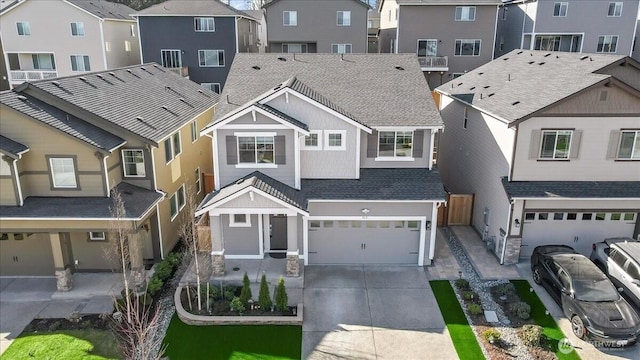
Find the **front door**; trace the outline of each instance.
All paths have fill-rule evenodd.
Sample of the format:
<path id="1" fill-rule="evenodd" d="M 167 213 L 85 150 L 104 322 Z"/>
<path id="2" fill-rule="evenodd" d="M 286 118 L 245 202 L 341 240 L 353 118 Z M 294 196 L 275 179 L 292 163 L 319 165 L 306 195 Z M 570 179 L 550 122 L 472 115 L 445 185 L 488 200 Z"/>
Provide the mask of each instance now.
<path id="1" fill-rule="evenodd" d="M 270 239 L 270 252 L 286 252 L 287 248 L 287 215 L 270 215 L 271 232 Z"/>

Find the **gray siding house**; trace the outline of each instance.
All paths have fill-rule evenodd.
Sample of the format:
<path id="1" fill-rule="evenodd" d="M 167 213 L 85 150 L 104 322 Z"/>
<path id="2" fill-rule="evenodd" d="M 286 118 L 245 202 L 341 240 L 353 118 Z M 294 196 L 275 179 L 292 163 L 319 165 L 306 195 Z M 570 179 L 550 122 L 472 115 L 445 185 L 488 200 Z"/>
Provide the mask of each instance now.
<path id="1" fill-rule="evenodd" d="M 217 0 L 170 0 L 140 11 L 133 15 L 137 18 L 140 35 L 140 46 L 143 62 L 156 62 L 175 71 L 210 90 L 220 93 L 236 53 L 243 52 L 259 52 L 259 35 L 258 22 L 252 17 Z"/>
<path id="2" fill-rule="evenodd" d="M 370 6 L 359 0 L 273 0 L 265 5 L 268 31 L 268 51 L 274 53 L 366 53 L 368 40 L 367 29 L 367 13 Z"/>
<path id="3" fill-rule="evenodd" d="M 208 219 L 211 230 L 212 255 L 215 273 L 224 273 L 225 259 L 261 259 L 268 254 L 287 254 L 287 275 L 297 276 L 300 262 L 306 264 L 391 264 L 426 265 L 433 261 L 438 207 L 446 200 L 438 171 L 433 167 L 434 137 L 442 128 L 442 123 L 419 66 L 415 55 L 319 54 L 238 54 L 234 62 L 215 117 L 200 133 L 213 137 L 215 190 L 207 195 L 195 213 Z M 388 100 L 383 103 L 377 100 L 382 96 Z"/>
<path id="4" fill-rule="evenodd" d="M 495 36 L 496 20 L 499 0 L 446 1 L 442 0 L 382 0 L 378 6 L 381 21 L 379 42 L 380 52 L 405 53 L 416 53 L 430 87 L 434 88 L 448 81 L 492 60 Z"/>
<path id="5" fill-rule="evenodd" d="M 632 56 L 636 34 L 639 0 L 603 1 L 579 0 L 546 1 L 526 0 L 515 0 L 506 2 L 500 6 L 496 40 L 496 58 L 516 49 L 593 53 L 606 53 Z"/>
<path id="6" fill-rule="evenodd" d="M 495 239 L 493 250 L 502 264 L 510 264 L 529 258 L 535 246 L 549 244 L 566 244 L 586 255 L 590 254 L 592 244 L 610 237 L 637 237 L 640 231 L 640 180 L 640 64 L 631 58 L 621 55 L 559 53 L 525 50 L 515 50 L 436 89 L 441 94 L 440 109 L 446 128 L 440 139 L 439 160 L 443 183 L 450 193 L 474 194 L 472 224 L 484 240 Z"/>

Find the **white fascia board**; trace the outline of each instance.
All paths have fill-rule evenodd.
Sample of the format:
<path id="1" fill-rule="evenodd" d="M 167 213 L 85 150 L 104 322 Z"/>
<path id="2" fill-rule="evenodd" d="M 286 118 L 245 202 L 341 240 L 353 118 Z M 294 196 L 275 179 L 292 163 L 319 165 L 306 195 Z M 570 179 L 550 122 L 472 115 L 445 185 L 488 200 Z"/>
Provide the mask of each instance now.
<path id="1" fill-rule="evenodd" d="M 249 186 L 228 196 L 222 199 L 212 203 L 208 204 L 194 214 L 197 216 L 199 216 L 206 212 L 211 212 L 219 206 L 224 204 L 238 197 L 251 191 L 253 191 L 266 198 L 280 205 L 297 213 L 304 215 L 308 215 L 308 213 L 277 198 L 259 189 L 252 186 Z M 241 209 L 225 208 L 223 213 L 237 213 Z M 251 210 L 254 212 L 259 212 L 264 209 L 260 208 L 256 208 Z M 282 208 L 278 210 L 283 211 Z"/>
<path id="2" fill-rule="evenodd" d="M 261 109 L 254 105 L 249 106 L 218 122 L 202 130 L 201 133 L 208 133 L 223 127 L 233 121 L 253 111 L 258 112 L 283 125 L 288 128 L 299 131 L 308 137 L 309 131 L 298 127 L 268 112 Z"/>
<path id="3" fill-rule="evenodd" d="M 410 131 L 418 129 L 432 130 L 436 130 L 443 129 L 445 125 L 438 125 L 426 126 L 420 125 L 417 125 L 413 126 L 375 126 L 372 128 L 378 131 Z"/>
<path id="4" fill-rule="evenodd" d="M 583 201 L 640 201 L 640 197 L 632 198 L 613 198 L 615 197 L 609 198 L 580 198 L 558 197 L 552 197 L 548 198 L 542 197 L 511 197 L 511 200 L 529 200 L 548 201 L 546 200 L 553 201 L 572 201 L 576 200 Z"/>
<path id="5" fill-rule="evenodd" d="M 508 125 L 509 125 L 510 128 L 512 124 L 516 123 L 516 121 L 510 121 L 503 118 L 474 105 L 467 102 L 461 100 L 447 93 L 437 89 L 435 91 L 455 101 L 457 101 L 466 105 L 472 108 L 490 116 Z"/>
<path id="6" fill-rule="evenodd" d="M 350 200 L 338 199 L 334 200 L 326 199 L 308 199 L 309 203 L 313 202 L 322 203 L 330 202 L 353 203 L 437 203 L 444 202 L 445 199 L 421 200 Z"/>
<path id="7" fill-rule="evenodd" d="M 426 216 L 366 216 L 361 215 L 357 216 L 309 216 L 308 219 L 311 220 L 333 220 L 337 221 L 342 220 L 361 220 L 365 221 L 372 220 L 378 221 L 382 220 L 383 221 L 387 220 L 392 221 L 396 220 L 399 221 L 403 220 L 408 221 L 426 221 Z"/>
<path id="8" fill-rule="evenodd" d="M 65 3 L 91 16 L 97 19 L 101 20 L 104 19 L 100 17 L 78 6 L 66 0 L 64 0 L 63 3 Z"/>
<path id="9" fill-rule="evenodd" d="M 284 214 L 288 216 L 297 216 L 298 212 L 290 210 L 284 210 L 281 208 L 222 208 L 220 209 L 212 209 L 207 213 L 211 216 L 215 216 L 237 214 Z"/>

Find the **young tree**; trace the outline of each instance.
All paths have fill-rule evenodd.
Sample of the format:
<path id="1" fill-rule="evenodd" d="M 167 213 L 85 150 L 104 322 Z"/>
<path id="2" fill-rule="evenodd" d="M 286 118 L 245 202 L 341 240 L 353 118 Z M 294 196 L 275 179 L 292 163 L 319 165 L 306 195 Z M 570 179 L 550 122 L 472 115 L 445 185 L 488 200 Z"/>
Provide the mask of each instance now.
<path id="1" fill-rule="evenodd" d="M 107 248 L 107 257 L 113 258 L 117 258 L 122 274 L 124 289 L 123 297 L 124 295 L 125 311 L 122 313 L 127 315 L 127 322 L 132 322 L 131 315 L 132 293 L 127 272 L 130 266 L 130 247 L 128 241 L 128 237 L 133 231 L 132 227 L 123 220 L 126 216 L 126 210 L 120 192 L 115 189 L 111 191 L 112 205 L 110 208 L 110 212 L 112 219 L 110 222 L 109 237 L 112 241 L 112 247 Z"/>
<path id="2" fill-rule="evenodd" d="M 272 301 L 270 295 L 268 284 L 266 278 L 266 276 L 263 271 L 261 282 L 258 301 L 261 309 L 264 311 L 268 311 L 271 309 L 272 305 Z"/>
<path id="3" fill-rule="evenodd" d="M 161 324 L 160 320 L 161 306 L 156 306 L 153 310 L 151 305 L 146 305 L 141 301 L 133 301 L 128 308 L 116 302 L 116 310 L 126 315 L 128 320 L 121 319 L 120 321 L 116 320 L 112 321 L 112 328 L 116 336 L 121 354 L 125 360 L 156 360 L 161 359 L 165 349 L 162 346 L 163 337 L 160 331 Z"/>
<path id="4" fill-rule="evenodd" d="M 252 294 L 250 285 L 250 281 L 247 272 L 245 272 L 243 279 L 243 285 L 240 296 L 240 299 L 243 305 L 244 305 L 247 309 L 249 300 L 252 298 Z"/>
<path id="5" fill-rule="evenodd" d="M 276 290 L 275 301 L 275 306 L 278 311 L 286 311 L 288 308 L 288 295 L 287 295 L 284 281 L 283 277 L 280 277 L 279 280 Z"/>

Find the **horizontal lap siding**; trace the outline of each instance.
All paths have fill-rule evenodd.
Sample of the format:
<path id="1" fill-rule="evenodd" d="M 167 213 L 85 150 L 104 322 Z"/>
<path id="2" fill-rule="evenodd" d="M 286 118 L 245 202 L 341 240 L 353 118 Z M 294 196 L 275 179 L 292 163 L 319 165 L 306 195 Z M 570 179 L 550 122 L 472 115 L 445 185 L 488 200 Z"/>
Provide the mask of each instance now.
<path id="1" fill-rule="evenodd" d="M 259 255 L 259 249 L 258 218 L 257 214 L 250 215 L 251 221 L 251 227 L 229 227 L 229 215 L 221 215 L 220 219 L 222 223 L 223 241 L 226 255 Z"/>

